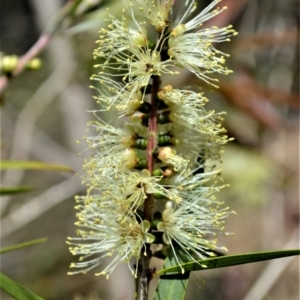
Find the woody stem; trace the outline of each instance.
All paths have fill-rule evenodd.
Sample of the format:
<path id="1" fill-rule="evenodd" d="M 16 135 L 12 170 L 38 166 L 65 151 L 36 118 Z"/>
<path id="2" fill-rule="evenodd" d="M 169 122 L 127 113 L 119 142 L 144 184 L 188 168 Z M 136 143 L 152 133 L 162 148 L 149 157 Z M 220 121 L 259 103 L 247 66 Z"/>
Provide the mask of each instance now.
<path id="1" fill-rule="evenodd" d="M 152 82 L 151 97 L 151 110 L 149 115 L 148 132 L 147 160 L 148 164 L 148 170 L 152 175 L 155 161 L 153 156 L 153 152 L 156 147 L 157 143 L 157 105 L 158 107 L 157 98 L 157 94 L 160 87 L 161 81 L 159 76 L 153 76 Z M 150 282 L 148 271 L 149 273 L 149 266 L 151 254 L 150 248 L 150 244 L 147 244 L 145 250 L 147 255 L 141 254 L 140 272 L 138 282 L 138 300 L 147 300 L 148 296 L 149 280 Z M 152 218 L 154 202 L 153 196 L 149 194 L 144 203 L 144 219 L 150 222 Z"/>

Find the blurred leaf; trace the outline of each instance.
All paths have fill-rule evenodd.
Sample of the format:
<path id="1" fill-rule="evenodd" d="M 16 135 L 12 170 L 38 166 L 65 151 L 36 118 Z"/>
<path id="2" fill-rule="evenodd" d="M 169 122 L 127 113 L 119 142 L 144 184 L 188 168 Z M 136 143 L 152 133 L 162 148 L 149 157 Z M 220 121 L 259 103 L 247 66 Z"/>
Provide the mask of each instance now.
<path id="1" fill-rule="evenodd" d="M 244 112 L 251 117 L 261 124 L 272 129 L 276 129 L 280 127 L 283 121 L 281 117 L 277 111 L 273 106 L 267 99 L 265 94 L 263 94 L 260 90 L 256 89 L 252 86 L 247 85 L 244 81 L 248 79 L 243 79 L 241 74 L 239 79 L 232 83 L 220 83 L 218 91 L 230 102 L 237 108 Z"/>
<path id="2" fill-rule="evenodd" d="M 19 284 L 15 282 L 1 273 L 0 274 L 0 288 L 6 292 L 8 294 L 14 298 L 12 299 L 21 300 L 42 300 L 44 299 L 40 297 L 25 288 Z"/>
<path id="3" fill-rule="evenodd" d="M 81 23 L 77 24 L 66 30 L 66 33 L 71 36 L 79 33 L 97 29 L 101 26 L 103 22 L 101 20 L 89 19 L 88 20 L 80 22 Z"/>
<path id="4" fill-rule="evenodd" d="M 33 190 L 34 188 L 30 186 L 21 186 L 17 187 L 1 187 L 0 190 L 0 195 L 7 195 L 23 193 L 29 192 Z"/>
<path id="5" fill-rule="evenodd" d="M 179 276 L 175 276 L 164 278 L 163 276 L 159 279 L 157 288 L 154 296 L 154 300 L 180 300 L 184 299 L 189 277 L 189 272 L 183 274 L 180 273 Z M 174 256 L 171 247 L 168 252 L 168 256 L 165 260 L 164 267 L 167 270 L 172 267 L 176 267 L 177 261 Z"/>
<path id="6" fill-rule="evenodd" d="M 47 238 L 40 238 L 38 239 L 37 239 L 22 243 L 15 245 L 0 249 L 0 254 L 1 254 L 12 251 L 20 249 L 26 247 L 41 243 L 47 241 Z"/>
<path id="7" fill-rule="evenodd" d="M 48 164 L 43 162 L 37 161 L 1 161 L 0 168 L 0 170 L 22 169 L 35 170 L 45 170 L 49 171 L 68 172 L 74 172 L 70 167 L 62 165 L 52 164 Z"/>
<path id="8" fill-rule="evenodd" d="M 163 269 L 157 272 L 155 275 L 166 274 L 166 276 L 181 273 L 182 267 L 186 271 L 190 271 L 203 270 L 226 267 L 231 266 L 250 263 L 279 258 L 291 256 L 300 255 L 300 249 L 296 249 L 294 250 L 285 250 L 264 252 L 248 253 L 237 255 L 223 256 L 219 257 L 200 260 L 197 262 L 191 261 L 193 262 L 183 263 L 180 267 L 179 265 Z"/>
<path id="9" fill-rule="evenodd" d="M 62 30 L 63 26 L 65 22 L 69 23 L 71 20 L 78 6 L 82 1 L 83 0 L 73 0 L 71 1 L 67 1 L 65 4 L 58 12 L 54 17 L 50 23 L 48 24 L 47 31 L 51 34 L 57 33 L 58 31 Z"/>
<path id="10" fill-rule="evenodd" d="M 90 12 L 98 9 L 109 3 L 106 2 L 109 2 L 111 4 L 113 0 L 83 0 L 78 6 L 76 9 L 75 14 L 77 16 L 83 15 Z"/>
<path id="11" fill-rule="evenodd" d="M 120 9 L 120 5 L 119 1 L 113 0 L 95 0 L 87 1 L 89 0 L 84 0 L 78 7 L 76 11 L 76 15 L 80 15 L 81 17 L 80 21 L 75 24 L 71 24 L 73 25 L 65 31 L 68 35 L 72 35 L 77 34 L 82 32 L 99 30 L 105 22 L 106 16 L 106 9 L 103 9 L 109 7 L 109 11 L 117 17 L 122 11 Z"/>
<path id="12" fill-rule="evenodd" d="M 299 95 L 288 92 L 278 89 L 268 87 L 260 85 L 256 82 L 245 72 L 240 71 L 240 77 L 231 83 L 221 84 L 221 88 L 220 92 L 224 94 L 230 101 L 245 109 L 253 107 L 249 103 L 245 104 L 244 101 L 247 99 L 255 99 L 255 103 L 265 102 L 276 103 L 283 105 L 289 106 L 294 108 L 299 109 L 300 105 L 299 99 Z M 239 96 L 244 96 L 241 98 L 237 98 Z M 235 96 L 236 92 L 238 96 Z"/>
<path id="13" fill-rule="evenodd" d="M 237 43 L 235 51 L 237 52 L 242 51 L 256 51 L 261 49 L 272 48 L 280 46 L 284 46 L 292 44 L 296 44 L 298 41 L 298 28 L 294 27 L 289 27 L 291 28 L 287 28 L 280 30 L 276 30 L 260 32 L 261 33 L 249 34 L 240 36 Z"/>

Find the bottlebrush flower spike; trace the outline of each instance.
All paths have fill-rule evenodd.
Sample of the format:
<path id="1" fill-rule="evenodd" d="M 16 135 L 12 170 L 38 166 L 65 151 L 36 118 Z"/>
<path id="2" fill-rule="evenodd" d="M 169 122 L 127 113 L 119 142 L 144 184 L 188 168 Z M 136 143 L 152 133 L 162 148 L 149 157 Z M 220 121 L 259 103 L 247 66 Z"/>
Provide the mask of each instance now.
<path id="1" fill-rule="evenodd" d="M 223 114 L 205 110 L 208 100 L 203 93 L 195 93 L 187 88 L 177 89 L 170 84 L 160 85 L 164 74 L 180 74 L 173 67 L 178 66 L 186 68 L 207 82 L 214 84 L 215 80 L 209 76 L 213 73 L 227 74 L 231 72 L 223 66 L 227 55 L 215 49 L 213 44 L 224 41 L 236 33 L 230 26 L 219 29 L 215 27 L 204 29 L 202 23 L 222 12 L 226 8 L 214 8 L 221 1 L 214 1 L 201 13 L 190 19 L 196 8 L 196 0 L 183 0 L 178 14 L 174 13 L 172 0 L 132 0 L 124 3 L 126 8 L 120 21 L 107 12 L 108 27 L 101 29 L 94 57 L 103 61 L 95 66 L 101 70 L 91 77 L 93 88 L 97 93 L 94 97 L 100 109 L 93 112 L 98 120 L 90 122 L 90 128 L 96 132 L 94 136 L 85 137 L 85 142 L 96 154 L 84 163 L 83 183 L 88 187 L 86 195 L 76 197 L 78 237 L 69 239 L 71 254 L 80 255 L 80 262 L 70 265 L 78 270 L 69 274 L 84 273 L 99 266 L 110 257 L 107 265 L 95 275 L 109 276 L 120 262 L 126 262 L 133 274 L 137 277 L 139 268 L 148 268 L 145 256 L 151 253 L 150 244 L 158 241 L 163 233 L 163 243 L 172 249 L 178 262 L 177 253 L 180 247 L 192 261 L 212 254 L 217 247 L 217 234 L 223 230 L 226 219 L 232 212 L 216 199 L 214 194 L 222 188 L 216 181 L 221 172 L 214 169 L 213 162 L 220 159 L 224 146 L 229 140 L 222 125 Z M 96 114 L 108 111 L 124 121 L 120 127 L 114 126 L 114 122 L 105 122 Z M 156 41 L 149 40 L 147 21 L 157 35 Z M 145 19 L 139 22 L 134 13 L 139 9 Z M 136 268 L 128 262 L 136 257 Z"/>

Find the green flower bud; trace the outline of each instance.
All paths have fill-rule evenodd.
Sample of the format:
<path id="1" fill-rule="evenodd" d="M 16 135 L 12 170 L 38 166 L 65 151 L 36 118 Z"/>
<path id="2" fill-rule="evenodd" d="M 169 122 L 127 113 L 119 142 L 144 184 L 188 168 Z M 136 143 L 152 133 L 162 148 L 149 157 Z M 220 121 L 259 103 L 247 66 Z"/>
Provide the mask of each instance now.
<path id="1" fill-rule="evenodd" d="M 14 55 L 9 55 L 11 56 L 4 56 L 1 60 L 0 65 L 0 69 L 5 73 L 10 73 L 14 71 L 18 64 L 19 59 L 18 56 Z"/>
<path id="2" fill-rule="evenodd" d="M 42 64 L 42 63 L 41 59 L 37 58 L 35 58 L 31 60 L 26 64 L 26 69 L 33 70 L 37 70 L 41 68 Z"/>

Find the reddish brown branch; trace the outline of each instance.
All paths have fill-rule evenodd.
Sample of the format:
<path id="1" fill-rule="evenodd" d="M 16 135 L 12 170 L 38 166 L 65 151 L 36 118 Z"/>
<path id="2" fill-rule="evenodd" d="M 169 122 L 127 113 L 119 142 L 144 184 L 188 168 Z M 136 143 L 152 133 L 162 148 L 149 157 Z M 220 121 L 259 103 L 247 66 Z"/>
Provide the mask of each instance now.
<path id="1" fill-rule="evenodd" d="M 50 40 L 54 33 L 58 31 L 66 18 L 72 15 L 77 6 L 81 3 L 82 0 L 69 0 L 61 9 L 56 16 L 48 26 L 47 28 L 37 41 L 19 60 L 16 68 L 12 73 L 12 77 L 19 75 L 24 69 L 28 62 L 39 54 L 40 54 L 43 49 L 47 46 Z M 6 75 L 0 76 L 0 95 L 4 91 L 9 83 L 9 79 Z"/>
<path id="2" fill-rule="evenodd" d="M 20 74 L 24 69 L 27 63 L 32 59 L 38 55 L 48 44 L 50 40 L 50 34 L 45 32 L 46 33 L 42 34 L 35 44 L 29 49 L 27 53 L 22 56 L 19 60 L 17 66 L 13 72 L 12 71 L 12 76 L 16 76 Z M 0 77 L 0 94 L 4 91 L 7 86 L 9 82 L 9 79 L 5 75 Z"/>
<path id="3" fill-rule="evenodd" d="M 157 131 L 157 94 L 159 90 L 161 82 L 160 77 L 154 75 L 153 80 L 151 94 L 151 111 L 149 115 L 148 132 L 148 140 L 147 155 L 148 169 L 151 174 L 153 173 L 154 164 L 153 151 L 155 150 L 157 143 L 156 139 Z M 153 200 L 152 195 L 149 195 L 145 201 L 144 206 L 145 219 L 149 221 L 151 220 L 152 216 L 153 204 Z"/>
<path id="4" fill-rule="evenodd" d="M 160 77 L 156 76 L 153 76 L 152 88 L 151 93 L 151 110 L 149 115 L 148 130 L 148 139 L 147 154 L 148 170 L 152 175 L 153 171 L 155 160 L 153 156 L 153 152 L 157 145 L 157 105 L 158 107 L 157 98 L 157 94 L 159 90 L 161 82 Z M 142 253 L 140 268 L 140 272 L 138 280 L 138 300 L 148 300 L 149 278 L 148 274 L 151 255 L 150 244 L 147 245 L 145 250 L 147 254 L 146 256 Z M 152 218 L 154 203 L 153 195 L 148 195 L 144 203 L 144 219 L 150 222 Z"/>
<path id="5" fill-rule="evenodd" d="M 17 66 L 12 75 L 15 76 L 22 72 L 28 62 L 39 54 L 48 44 L 50 40 L 50 34 L 46 32 L 42 34 L 37 41 L 29 50 L 29 51 L 20 58 Z"/>

